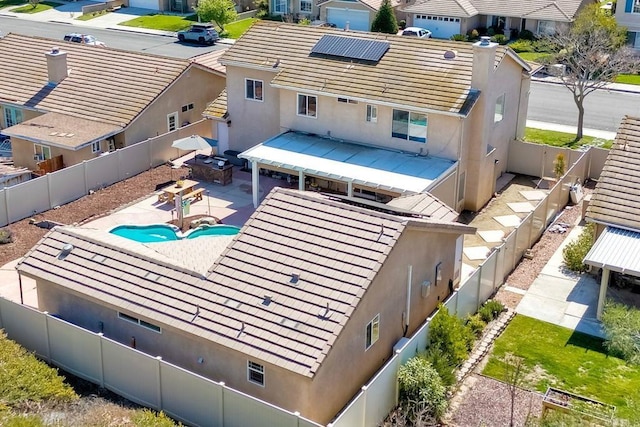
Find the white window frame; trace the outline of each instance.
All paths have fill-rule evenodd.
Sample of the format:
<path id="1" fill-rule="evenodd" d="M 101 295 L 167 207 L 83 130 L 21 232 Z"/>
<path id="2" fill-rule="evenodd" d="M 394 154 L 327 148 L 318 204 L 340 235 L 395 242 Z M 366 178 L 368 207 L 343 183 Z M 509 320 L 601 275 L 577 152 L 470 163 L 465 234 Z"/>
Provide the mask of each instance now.
<path id="1" fill-rule="evenodd" d="M 273 12 L 271 13 L 278 14 L 284 14 L 288 13 L 288 0 L 273 0 Z"/>
<path id="2" fill-rule="evenodd" d="M 378 313 L 367 325 L 365 329 L 365 351 L 370 348 L 378 341 L 380 333 L 380 314 Z"/>
<path id="3" fill-rule="evenodd" d="M 300 0 L 300 4 L 299 5 L 301 14 L 302 13 L 312 13 L 313 7 L 313 1 L 311 0 Z"/>
<path id="4" fill-rule="evenodd" d="M 640 0 L 635 0 L 634 3 L 632 10 L 632 13 L 636 14 L 640 14 Z"/>
<path id="5" fill-rule="evenodd" d="M 410 112 L 405 110 L 393 109 L 392 112 L 392 137 L 402 139 L 413 142 L 424 143 L 428 142 L 428 114 Z M 407 114 L 406 129 L 407 133 L 405 134 L 400 132 L 396 125 L 397 120 L 393 119 L 396 112 Z M 419 117 L 424 117 L 424 125 L 420 124 L 416 124 Z M 406 123 L 403 119 L 400 123 Z M 420 140 L 424 137 L 424 141 Z"/>
<path id="6" fill-rule="evenodd" d="M 177 129 L 178 129 L 178 112 L 174 112 L 167 115 L 167 124 L 168 132 L 171 132 Z M 173 124 L 172 126 L 171 122 L 173 118 Z"/>
<path id="7" fill-rule="evenodd" d="M 258 80 L 245 78 L 245 99 L 253 101 L 262 102 L 264 101 L 264 85 L 262 80 Z M 256 84 L 259 83 L 260 93 L 259 97 L 256 96 L 256 88 L 257 88 Z M 252 96 L 248 93 L 249 85 L 250 83 L 253 91 Z"/>
<path id="8" fill-rule="evenodd" d="M 555 21 L 545 20 L 539 20 L 537 24 L 537 34 L 542 35 L 552 35 L 556 34 L 556 23 Z"/>
<path id="9" fill-rule="evenodd" d="M 34 155 L 36 155 L 40 156 L 41 161 L 47 160 L 52 158 L 51 151 L 51 147 L 39 144 L 34 144 Z"/>
<path id="10" fill-rule="evenodd" d="M 500 122 L 504 119 L 505 105 L 505 94 L 501 94 L 496 100 L 495 108 L 494 113 L 494 123 L 496 123 Z"/>
<path id="11" fill-rule="evenodd" d="M 118 312 L 118 318 L 124 321 L 135 324 L 149 330 L 159 334 L 163 333 L 162 332 L 162 328 L 158 326 L 135 317 L 124 313 Z"/>
<path id="12" fill-rule="evenodd" d="M 18 124 L 23 121 L 22 111 L 19 109 L 11 107 L 6 107 L 5 105 L 4 110 L 5 127 L 10 127 Z"/>
<path id="13" fill-rule="evenodd" d="M 312 118 L 316 119 L 318 114 L 318 100 L 317 96 L 298 93 L 296 99 L 297 99 L 296 112 L 297 116 Z M 309 114 L 309 100 L 314 98 L 315 102 L 315 109 L 314 114 Z M 304 112 L 301 112 L 301 102 L 304 102 Z"/>
<path id="14" fill-rule="evenodd" d="M 101 150 L 101 141 L 96 141 L 91 144 L 92 153 L 99 153 Z"/>
<path id="15" fill-rule="evenodd" d="M 371 123 L 377 123 L 377 114 L 378 116 L 377 110 L 377 106 L 369 104 L 367 104 L 366 109 L 366 122 Z"/>
<path id="16" fill-rule="evenodd" d="M 249 383 L 255 384 L 262 387 L 265 387 L 265 372 L 264 365 L 248 360 L 247 363 L 247 379 Z M 262 377 L 261 381 L 252 379 L 252 373 L 253 373 Z"/>

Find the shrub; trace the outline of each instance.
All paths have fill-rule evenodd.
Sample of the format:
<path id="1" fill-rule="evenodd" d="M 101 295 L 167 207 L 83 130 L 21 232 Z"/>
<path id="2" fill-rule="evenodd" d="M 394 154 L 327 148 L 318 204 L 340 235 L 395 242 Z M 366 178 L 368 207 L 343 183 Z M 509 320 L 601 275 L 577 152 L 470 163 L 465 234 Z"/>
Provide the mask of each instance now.
<path id="1" fill-rule="evenodd" d="M 527 52 L 534 52 L 532 41 L 523 39 L 519 39 L 509 43 L 509 47 L 511 47 L 514 51 L 518 53 Z"/>
<path id="2" fill-rule="evenodd" d="M 519 37 L 519 29 L 515 28 L 514 28 L 510 30 L 511 39 L 518 39 Z"/>
<path id="3" fill-rule="evenodd" d="M 487 35 L 491 37 L 492 37 L 496 35 L 496 32 L 494 27 L 489 27 L 486 32 L 486 36 Z"/>
<path id="4" fill-rule="evenodd" d="M 476 337 L 480 337 L 487 323 L 481 316 L 479 312 L 478 314 L 468 316 L 465 322 L 465 324 L 470 330 L 474 335 Z"/>
<path id="5" fill-rule="evenodd" d="M 468 40 L 476 40 L 478 39 L 480 35 L 478 30 L 476 29 L 472 29 L 467 32 L 467 36 Z"/>
<path id="6" fill-rule="evenodd" d="M 630 363 L 640 364 L 640 312 L 637 308 L 630 307 L 611 301 L 607 301 L 605 305 L 602 317 L 603 326 L 607 338 L 604 344 L 608 352 L 612 355 L 621 358 Z"/>
<path id="7" fill-rule="evenodd" d="M 455 371 L 454 373 L 455 367 L 450 358 L 447 354 L 443 353 L 440 349 L 431 347 L 422 355 L 431 365 L 436 370 L 446 388 L 456 383 Z"/>
<path id="8" fill-rule="evenodd" d="M 507 44 L 508 40 L 505 35 L 501 34 L 495 34 L 491 39 L 492 41 L 501 44 L 499 45 L 503 45 Z"/>
<path id="9" fill-rule="evenodd" d="M 163 412 L 156 413 L 156 412 L 149 409 L 144 409 L 137 412 L 133 418 L 134 424 L 137 427 L 169 427 L 182 426 L 181 422 L 177 424 Z"/>
<path id="10" fill-rule="evenodd" d="M 298 21 L 299 26 L 300 25 L 305 26 L 310 26 L 311 24 L 311 20 L 308 18 L 303 18 Z"/>
<path id="11" fill-rule="evenodd" d="M 455 34 L 451 36 L 450 39 L 454 41 L 463 41 L 463 42 L 468 40 L 468 38 L 466 35 L 462 34 Z"/>
<path id="12" fill-rule="evenodd" d="M 437 372 L 425 358 L 417 356 L 408 360 L 406 364 L 400 367 L 398 374 L 400 401 L 409 406 L 422 409 L 423 405 L 435 418 L 439 419 L 445 413 L 447 406 L 446 390 Z"/>
<path id="13" fill-rule="evenodd" d="M 404 20 L 400 20 L 398 24 L 400 30 L 404 30 L 406 27 L 406 21 Z"/>
<path id="14" fill-rule="evenodd" d="M 586 266 L 583 262 L 583 260 L 594 243 L 594 233 L 595 227 L 594 223 L 588 223 L 580 234 L 577 239 L 567 244 L 563 250 L 563 258 L 565 265 L 569 270 L 577 272 L 582 272 L 586 271 Z"/>
<path id="15" fill-rule="evenodd" d="M 429 330 L 430 342 L 430 347 L 438 349 L 445 354 L 448 354 L 453 365 L 456 366 L 466 359 L 467 355 L 473 344 L 475 338 L 471 332 L 456 315 L 449 314 L 448 310 L 444 305 L 440 304 L 438 313 L 434 316 Z"/>
<path id="16" fill-rule="evenodd" d="M 560 48 L 553 42 L 547 38 L 542 38 L 532 42 L 535 52 L 553 54 L 559 52 Z"/>
<path id="17" fill-rule="evenodd" d="M 13 242 L 12 233 L 9 229 L 5 228 L 1 228 L 3 229 L 0 229 L 0 244 L 7 244 Z"/>
<path id="18" fill-rule="evenodd" d="M 500 302 L 496 300 L 489 300 L 482 306 L 478 312 L 478 314 L 483 321 L 487 323 L 497 318 L 502 311 L 504 311 L 504 305 Z"/>
<path id="19" fill-rule="evenodd" d="M 519 35 L 520 39 L 529 40 L 533 41 L 534 39 L 535 41 L 535 35 L 529 30 L 525 30 L 527 29 L 523 30 L 522 30 Z"/>

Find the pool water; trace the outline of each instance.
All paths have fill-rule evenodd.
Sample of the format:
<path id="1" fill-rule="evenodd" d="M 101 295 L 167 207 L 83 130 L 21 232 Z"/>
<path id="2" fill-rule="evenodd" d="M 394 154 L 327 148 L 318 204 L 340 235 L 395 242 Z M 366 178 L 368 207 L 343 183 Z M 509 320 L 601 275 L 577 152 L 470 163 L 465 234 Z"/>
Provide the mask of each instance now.
<path id="1" fill-rule="evenodd" d="M 125 225 L 117 226 L 109 231 L 112 234 L 142 243 L 152 243 L 173 241 L 183 239 L 192 239 L 207 236 L 235 235 L 241 230 L 237 227 L 228 225 L 204 225 L 182 234 L 177 227 L 164 224 L 155 224 L 153 225 Z"/>

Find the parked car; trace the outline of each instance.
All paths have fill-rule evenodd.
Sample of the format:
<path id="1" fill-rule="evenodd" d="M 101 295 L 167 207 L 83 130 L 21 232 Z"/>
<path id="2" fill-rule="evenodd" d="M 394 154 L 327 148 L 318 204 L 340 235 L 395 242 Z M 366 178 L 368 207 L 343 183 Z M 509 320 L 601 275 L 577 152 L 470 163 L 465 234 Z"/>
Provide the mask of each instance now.
<path id="1" fill-rule="evenodd" d="M 189 29 L 180 31 L 176 34 L 180 42 L 190 41 L 202 44 L 208 44 L 212 45 L 220 39 L 218 32 L 214 29 L 212 24 L 208 23 L 201 23 L 197 24 L 193 24 Z"/>
<path id="2" fill-rule="evenodd" d="M 64 36 L 64 40 L 72 42 L 96 46 L 105 47 L 106 45 L 105 43 L 97 40 L 94 36 L 86 34 L 74 33 L 69 33 Z"/>
<path id="3" fill-rule="evenodd" d="M 417 27 L 407 27 L 402 31 L 401 35 L 404 36 L 411 36 L 421 38 L 430 38 L 431 36 L 431 31 L 423 28 Z"/>

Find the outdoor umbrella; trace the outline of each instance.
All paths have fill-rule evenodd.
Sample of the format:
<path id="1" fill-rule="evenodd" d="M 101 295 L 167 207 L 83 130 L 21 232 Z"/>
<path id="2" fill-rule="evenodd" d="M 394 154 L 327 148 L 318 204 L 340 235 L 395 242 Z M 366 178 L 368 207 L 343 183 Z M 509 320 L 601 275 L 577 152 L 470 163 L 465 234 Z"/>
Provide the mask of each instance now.
<path id="1" fill-rule="evenodd" d="M 197 135 L 191 135 L 191 136 L 183 138 L 176 140 L 172 143 L 172 147 L 177 148 L 183 150 L 197 150 L 210 149 L 211 145 L 203 138 Z"/>

